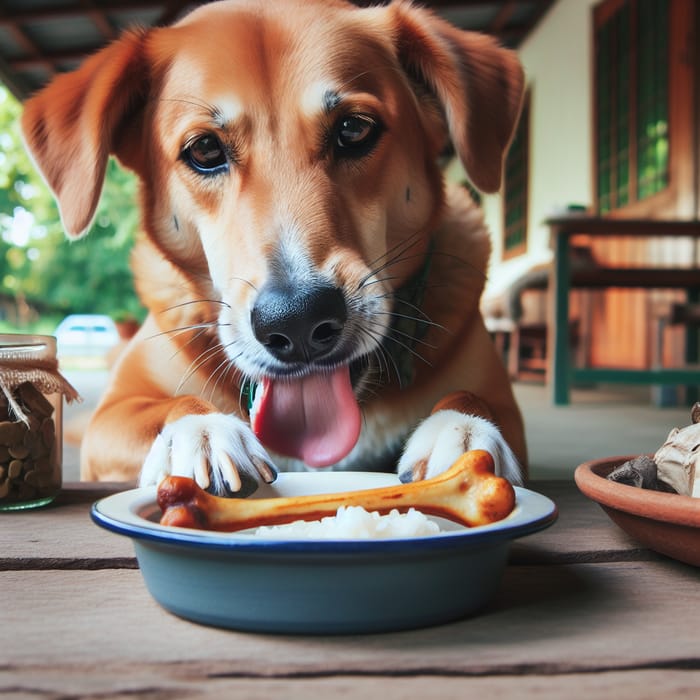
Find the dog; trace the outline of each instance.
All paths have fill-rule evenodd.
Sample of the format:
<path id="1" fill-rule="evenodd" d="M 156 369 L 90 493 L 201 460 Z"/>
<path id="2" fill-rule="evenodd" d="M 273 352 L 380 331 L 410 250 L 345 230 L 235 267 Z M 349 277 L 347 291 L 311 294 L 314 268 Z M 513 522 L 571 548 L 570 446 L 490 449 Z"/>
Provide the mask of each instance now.
<path id="1" fill-rule="evenodd" d="M 486 449 L 494 456 L 497 472 L 518 484 L 526 477 L 527 459 L 522 418 L 502 363 L 478 311 L 490 254 L 490 240 L 480 211 L 465 188 L 445 186 L 439 158 L 453 147 L 477 190 L 494 193 L 501 186 L 504 158 L 519 116 L 525 79 L 516 55 L 487 36 L 459 30 L 431 12 L 403 0 L 363 9 L 341 0 L 224 0 L 200 6 L 171 27 L 133 30 L 87 59 L 76 71 L 60 75 L 26 102 L 22 118 L 24 139 L 36 165 L 56 197 L 67 236 L 77 239 L 87 231 L 95 212 L 110 154 L 140 177 L 143 232 L 133 251 L 134 284 L 150 314 L 117 362 L 111 380 L 87 428 L 82 447 L 81 478 L 157 484 L 166 474 L 185 475 L 217 495 L 247 495 L 285 469 L 397 470 L 402 482 L 428 478 L 446 470 L 465 449 Z"/>

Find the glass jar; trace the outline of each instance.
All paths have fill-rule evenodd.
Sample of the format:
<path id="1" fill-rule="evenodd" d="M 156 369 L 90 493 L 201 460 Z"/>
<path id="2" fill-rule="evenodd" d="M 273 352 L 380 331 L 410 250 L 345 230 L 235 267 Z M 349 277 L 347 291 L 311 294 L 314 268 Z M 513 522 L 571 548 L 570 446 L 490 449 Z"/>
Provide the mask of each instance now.
<path id="1" fill-rule="evenodd" d="M 66 394 L 77 399 L 75 391 L 59 373 L 56 355 L 56 339 L 50 336 L 14 334 L 0 334 L 0 511 L 32 508 L 50 503 L 60 491 L 62 484 L 62 419 L 63 399 Z"/>

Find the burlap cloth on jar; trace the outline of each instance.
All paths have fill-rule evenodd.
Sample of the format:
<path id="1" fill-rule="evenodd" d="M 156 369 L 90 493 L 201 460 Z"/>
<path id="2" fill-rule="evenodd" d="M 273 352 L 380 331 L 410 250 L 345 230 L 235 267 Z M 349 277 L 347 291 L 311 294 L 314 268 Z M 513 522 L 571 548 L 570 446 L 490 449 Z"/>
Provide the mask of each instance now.
<path id="1" fill-rule="evenodd" d="M 16 400 L 15 391 L 24 383 L 30 383 L 44 395 L 61 394 L 68 403 L 82 400 L 77 391 L 60 373 L 57 359 L 48 352 L 47 346 L 40 344 L 28 344 L 24 346 L 0 346 L 0 389 L 7 401 L 9 407 L 16 418 L 29 426 L 29 419 L 23 408 Z"/>

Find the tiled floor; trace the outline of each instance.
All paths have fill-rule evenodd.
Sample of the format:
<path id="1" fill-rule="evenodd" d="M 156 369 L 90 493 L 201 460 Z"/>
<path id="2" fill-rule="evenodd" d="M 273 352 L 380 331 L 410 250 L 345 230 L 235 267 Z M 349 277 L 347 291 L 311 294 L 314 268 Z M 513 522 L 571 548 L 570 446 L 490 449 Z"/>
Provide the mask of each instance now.
<path id="1" fill-rule="evenodd" d="M 561 477 L 572 474 L 577 465 L 588 460 L 601 457 L 655 452 L 673 428 L 690 424 L 690 408 L 659 408 L 652 405 L 650 387 L 601 387 L 573 390 L 571 405 L 554 407 L 551 402 L 547 388 L 540 385 L 516 384 L 515 391 L 524 416 L 529 449 L 531 478 Z"/>

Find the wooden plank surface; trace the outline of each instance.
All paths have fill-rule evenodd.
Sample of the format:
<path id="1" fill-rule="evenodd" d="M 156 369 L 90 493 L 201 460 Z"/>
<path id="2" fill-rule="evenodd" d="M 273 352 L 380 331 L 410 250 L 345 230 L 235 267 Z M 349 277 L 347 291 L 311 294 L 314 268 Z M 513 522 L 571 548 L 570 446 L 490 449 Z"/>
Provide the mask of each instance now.
<path id="1" fill-rule="evenodd" d="M 92 523 L 89 516 L 90 507 L 93 502 L 113 491 L 114 487 L 88 487 L 82 484 L 80 490 L 72 487 L 61 494 L 54 504 L 45 508 L 20 512 L 0 513 L 0 570 L 15 568 L 116 568 L 135 565 L 133 548 L 129 539 L 106 531 Z M 552 498 L 559 508 L 559 519 L 551 528 L 514 543 L 512 550 L 513 562 L 521 562 L 618 559 L 654 556 L 642 549 L 611 523 L 599 507 L 579 493 L 573 482 L 553 481 L 538 481 L 529 487 Z"/>
<path id="2" fill-rule="evenodd" d="M 116 491 L 118 486 L 82 484 L 71 485 L 62 492 L 52 504 L 42 508 L 23 511 L 0 512 L 0 570 L 12 567 L 36 568 L 61 567 L 88 568 L 98 566 L 119 566 L 130 560 L 134 566 L 134 554 L 130 539 L 116 536 L 93 524 L 89 515 L 91 504 L 100 498 Z"/>
<path id="3" fill-rule="evenodd" d="M 628 668 L 700 668 L 698 624 L 700 616 L 700 581 L 697 569 L 671 562 L 620 563 L 509 567 L 494 602 L 480 614 L 460 622 L 408 632 L 360 636 L 317 637 L 263 635 L 215 629 L 185 621 L 163 610 L 149 595 L 137 570 L 81 571 L 13 571 L 0 573 L 4 612 L 0 638 L 4 668 L 75 665 L 99 669 L 114 661 L 131 666 L 154 664 L 190 664 L 202 673 L 234 673 L 242 676 L 357 673 L 456 674 L 590 673 Z"/>
<path id="4" fill-rule="evenodd" d="M 73 667 L 42 669 L 38 673 L 30 674 L 0 668 L 0 694 L 8 698 L 59 700 L 90 696 L 101 700 L 137 698 L 174 698 L 178 700 L 227 700 L 235 697 L 250 700 L 300 700 L 336 698 L 354 698 L 390 700 L 422 699 L 431 700 L 468 700 L 472 698 L 558 700 L 566 699 L 657 700 L 672 698 L 696 698 L 700 682 L 700 672 L 691 670 L 631 670 L 597 674 L 470 676 L 436 676 L 428 674 L 408 677 L 399 675 L 343 674 L 331 676 L 277 677 L 241 677 L 235 674 L 201 675 L 190 667 L 173 664 L 168 667 L 139 666 L 135 668 L 112 666 L 102 669 L 99 674 L 93 669 L 75 671 Z"/>
<path id="5" fill-rule="evenodd" d="M 700 571 L 646 551 L 619 531 L 597 505 L 584 498 L 571 482 L 540 482 L 531 485 L 555 500 L 561 512 L 558 522 L 548 530 L 516 542 L 499 591 L 487 609 L 473 617 L 447 625 L 393 634 L 331 637 L 264 635 L 209 628 L 177 618 L 160 607 L 149 594 L 134 561 L 130 541 L 98 528 L 89 520 L 89 504 L 109 491 L 109 487 L 67 489 L 52 508 L 0 515 L 0 650 L 0 696 L 14 698 L 238 697 L 250 698 L 377 697 L 387 700 L 406 697 L 461 698 L 487 693 L 489 698 L 611 697 L 617 700 L 700 696 Z"/>

